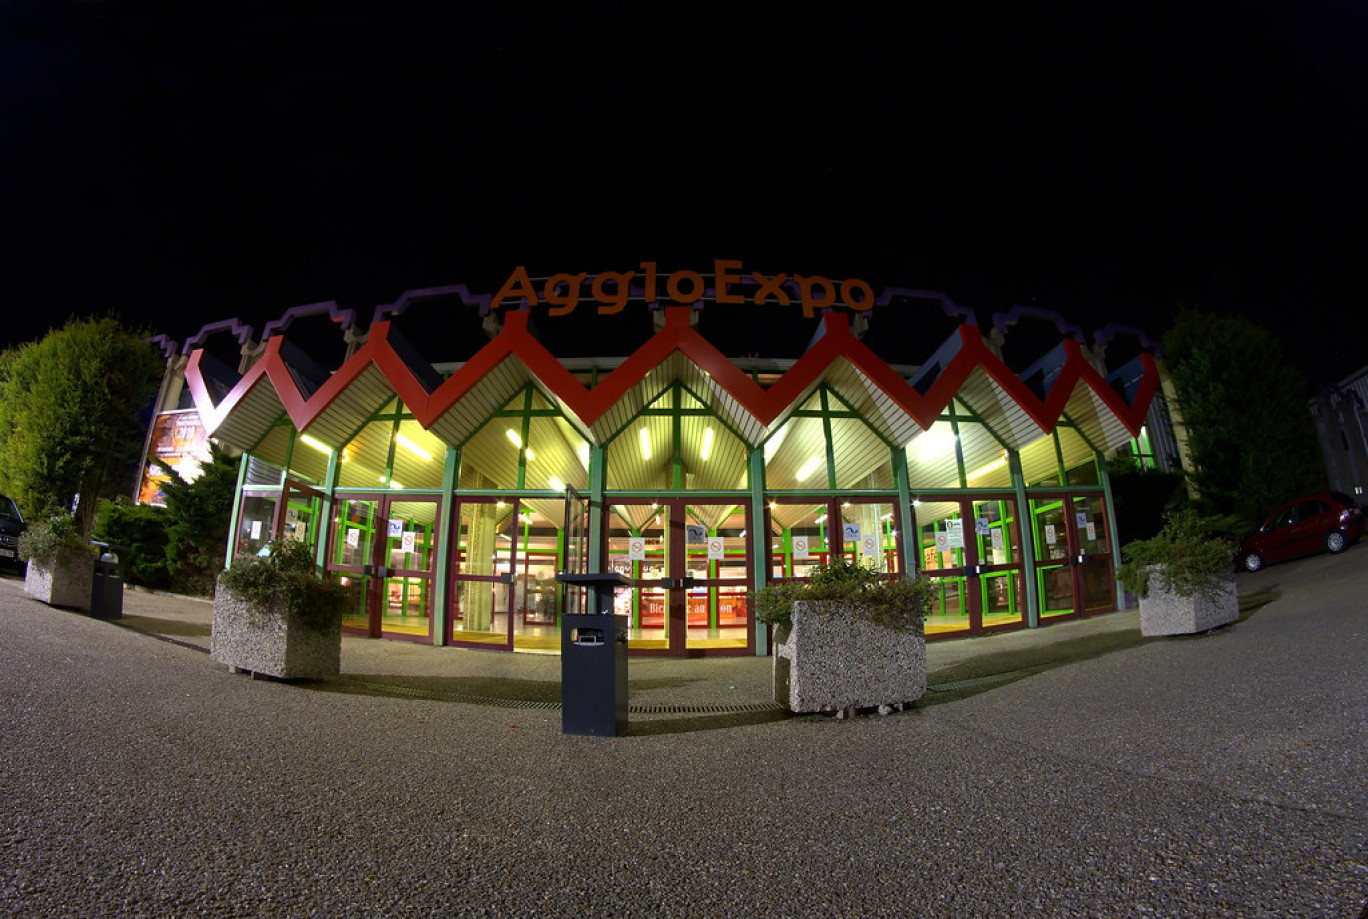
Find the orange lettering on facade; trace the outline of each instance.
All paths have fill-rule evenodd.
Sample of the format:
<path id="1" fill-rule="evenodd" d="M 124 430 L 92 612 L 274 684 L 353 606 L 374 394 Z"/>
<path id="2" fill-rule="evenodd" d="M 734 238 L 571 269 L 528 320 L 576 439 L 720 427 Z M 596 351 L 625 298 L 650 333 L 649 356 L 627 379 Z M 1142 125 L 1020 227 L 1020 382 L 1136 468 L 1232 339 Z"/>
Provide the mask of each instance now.
<path id="1" fill-rule="evenodd" d="M 794 299 L 790 291 L 795 287 L 803 315 L 810 318 L 825 310 L 841 307 L 858 312 L 867 312 L 875 306 L 875 295 L 870 283 L 854 277 L 838 282 L 820 275 L 766 275 L 760 272 L 744 273 L 741 260 L 714 260 L 712 290 L 703 274 L 687 269 L 661 274 L 655 261 L 639 262 L 641 286 L 636 294 L 645 303 L 656 305 L 661 286 L 668 302 L 688 306 L 710 297 L 718 305 L 740 305 L 748 301 L 760 306 L 772 302 L 780 306 L 790 306 Z M 530 307 L 547 304 L 549 316 L 561 316 L 574 312 L 585 294 L 586 273 L 559 273 L 548 277 L 539 292 L 525 266 L 517 266 L 491 300 L 491 310 L 516 303 Z M 595 303 L 598 315 L 619 314 L 633 297 L 632 283 L 639 273 L 635 271 L 606 271 L 594 275 L 587 292 Z"/>

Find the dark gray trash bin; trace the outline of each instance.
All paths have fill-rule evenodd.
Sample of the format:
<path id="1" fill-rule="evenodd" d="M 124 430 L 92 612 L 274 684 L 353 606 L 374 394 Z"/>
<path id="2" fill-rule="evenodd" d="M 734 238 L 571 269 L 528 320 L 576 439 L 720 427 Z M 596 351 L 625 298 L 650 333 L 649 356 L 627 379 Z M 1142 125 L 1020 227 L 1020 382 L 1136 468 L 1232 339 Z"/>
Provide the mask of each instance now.
<path id="1" fill-rule="evenodd" d="M 578 574 L 560 572 L 557 579 L 571 586 L 589 586 L 594 613 L 566 614 L 561 617 L 562 691 L 562 733 L 617 737 L 624 732 L 628 721 L 628 697 L 627 616 L 612 615 L 614 588 L 630 583 L 618 573 Z"/>
<path id="2" fill-rule="evenodd" d="M 107 620 L 121 618 L 123 601 L 123 572 L 117 555 L 109 544 L 94 542 L 95 546 L 100 549 L 100 554 L 95 563 L 90 610 L 92 617 Z"/>

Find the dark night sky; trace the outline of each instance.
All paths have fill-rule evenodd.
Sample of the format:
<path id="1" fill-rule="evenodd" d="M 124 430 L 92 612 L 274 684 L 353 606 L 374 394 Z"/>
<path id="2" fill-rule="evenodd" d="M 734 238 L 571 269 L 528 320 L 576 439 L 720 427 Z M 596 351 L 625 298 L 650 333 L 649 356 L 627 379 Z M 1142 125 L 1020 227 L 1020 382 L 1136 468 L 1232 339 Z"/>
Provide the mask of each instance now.
<path id="1" fill-rule="evenodd" d="M 945 291 L 984 320 L 1018 302 L 1058 310 L 1090 330 L 1115 320 L 1159 333 L 1179 303 L 1244 314 L 1277 329 L 1304 370 L 1326 381 L 1368 364 L 1364 169 L 1368 167 L 1368 11 L 1356 0 L 1159 5 L 939 4 L 757 4 L 503 4 L 482 13 L 349 12 L 339 4 L 0 1 L 0 285 L 8 344 L 33 339 L 71 314 L 114 313 L 182 340 L 208 322 L 238 316 L 259 325 L 294 305 L 334 299 L 366 316 L 407 289 L 464 282 L 492 292 L 518 263 L 536 274 L 630 269 L 643 259 L 706 271 L 714 258 L 741 258 L 749 271 L 813 273 Z"/>

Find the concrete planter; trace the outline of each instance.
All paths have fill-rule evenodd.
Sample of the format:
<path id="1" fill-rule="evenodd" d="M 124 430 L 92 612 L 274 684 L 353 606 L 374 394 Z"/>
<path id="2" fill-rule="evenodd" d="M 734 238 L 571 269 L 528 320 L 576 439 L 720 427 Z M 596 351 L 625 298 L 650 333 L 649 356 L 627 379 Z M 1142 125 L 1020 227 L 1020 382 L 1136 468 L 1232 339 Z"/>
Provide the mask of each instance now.
<path id="1" fill-rule="evenodd" d="M 36 558 L 29 560 L 25 577 L 25 591 L 28 596 L 52 606 L 90 612 L 96 557 L 92 552 L 80 549 L 60 548 L 53 558 L 43 563 Z"/>
<path id="2" fill-rule="evenodd" d="M 1147 596 L 1140 599 L 1139 608 L 1142 636 L 1163 636 L 1199 633 L 1234 622 L 1240 615 L 1233 572 L 1219 580 L 1211 590 L 1185 597 L 1163 589 L 1158 578 L 1151 577 Z"/>
<path id="3" fill-rule="evenodd" d="M 234 672 L 247 672 L 285 679 L 319 679 L 338 675 L 340 671 L 341 631 L 340 618 L 323 631 L 306 624 L 280 608 L 261 614 L 252 613 L 243 598 L 220 587 L 215 594 L 210 653 L 212 659 L 225 664 Z"/>
<path id="4" fill-rule="evenodd" d="M 857 606 L 820 601 L 800 601 L 794 604 L 791 621 L 776 627 L 773 663 L 775 701 L 794 712 L 835 712 L 843 716 L 862 708 L 878 707 L 884 713 L 923 697 L 926 689 L 926 653 L 924 636 L 880 626 L 857 614 Z"/>

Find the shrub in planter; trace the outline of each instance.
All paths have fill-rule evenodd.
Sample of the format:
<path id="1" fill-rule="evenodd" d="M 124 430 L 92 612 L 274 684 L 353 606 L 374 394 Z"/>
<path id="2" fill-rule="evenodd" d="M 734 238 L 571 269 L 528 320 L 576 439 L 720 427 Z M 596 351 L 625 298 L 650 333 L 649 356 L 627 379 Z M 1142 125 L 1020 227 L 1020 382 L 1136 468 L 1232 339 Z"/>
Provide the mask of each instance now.
<path id="1" fill-rule="evenodd" d="M 1234 582 L 1234 543 L 1220 534 L 1224 525 L 1220 519 L 1199 516 L 1194 510 L 1184 509 L 1170 514 L 1163 528 L 1154 538 L 1129 543 L 1123 550 L 1124 563 L 1117 572 L 1124 588 L 1139 597 L 1142 635 L 1188 634 L 1203 631 L 1233 622 L 1238 616 L 1238 602 Z"/>
<path id="2" fill-rule="evenodd" d="M 28 562 L 24 589 L 28 595 L 49 605 L 90 611 L 97 550 L 80 530 L 74 518 L 68 515 L 58 515 L 31 523 L 18 540 L 18 555 Z"/>
<path id="3" fill-rule="evenodd" d="M 284 678 L 323 678 L 340 672 L 341 620 L 351 598 L 346 588 L 324 576 L 316 564 L 312 547 L 287 537 L 269 542 L 264 554 L 236 559 L 218 578 L 211 638 L 211 657 L 235 670 Z"/>
<path id="4" fill-rule="evenodd" d="M 920 698 L 926 689 L 924 615 L 931 593 L 931 583 L 923 575 L 915 579 L 887 578 L 869 568 L 838 560 L 816 568 L 809 582 L 771 585 L 752 595 L 757 618 L 775 625 L 774 688 L 776 701 L 795 712 L 827 711 L 844 717 L 858 709 L 877 707 L 883 714 Z"/>

